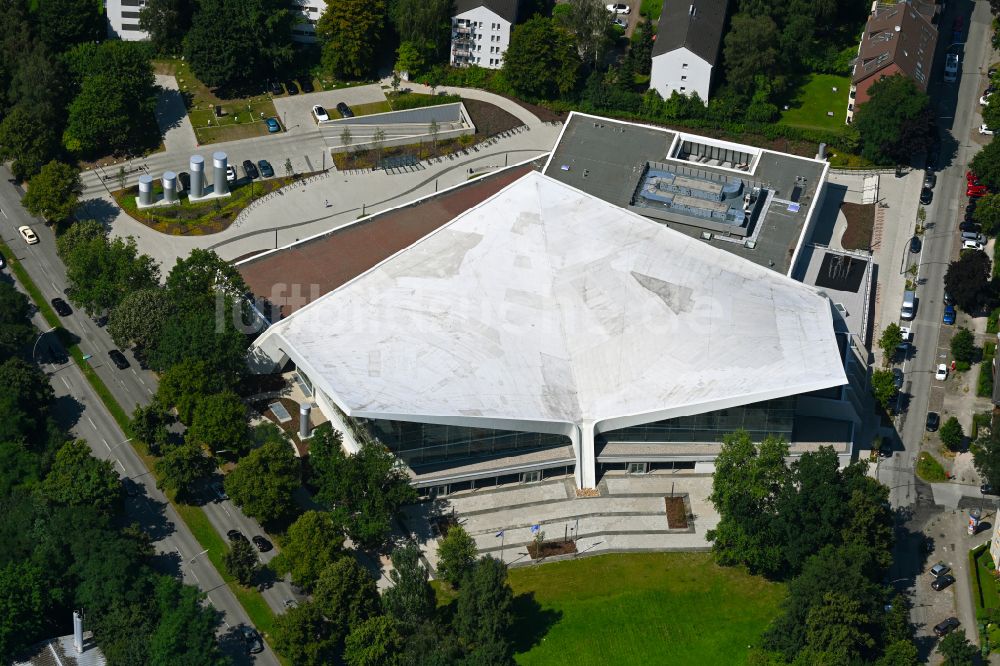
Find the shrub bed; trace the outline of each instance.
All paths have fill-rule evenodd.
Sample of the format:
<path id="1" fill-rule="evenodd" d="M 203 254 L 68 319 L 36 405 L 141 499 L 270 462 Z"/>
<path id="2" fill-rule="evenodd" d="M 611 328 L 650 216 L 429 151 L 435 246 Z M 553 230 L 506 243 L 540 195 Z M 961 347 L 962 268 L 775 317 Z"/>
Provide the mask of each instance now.
<path id="1" fill-rule="evenodd" d="M 941 464 L 934 456 L 927 452 L 922 452 L 918 458 L 916 471 L 918 476 L 925 481 L 930 482 L 941 482 L 946 480 L 945 470 Z"/>
<path id="2" fill-rule="evenodd" d="M 977 385 L 977 397 L 991 397 L 993 393 L 994 380 L 993 375 L 993 361 L 996 351 L 996 343 L 984 343 Z"/>

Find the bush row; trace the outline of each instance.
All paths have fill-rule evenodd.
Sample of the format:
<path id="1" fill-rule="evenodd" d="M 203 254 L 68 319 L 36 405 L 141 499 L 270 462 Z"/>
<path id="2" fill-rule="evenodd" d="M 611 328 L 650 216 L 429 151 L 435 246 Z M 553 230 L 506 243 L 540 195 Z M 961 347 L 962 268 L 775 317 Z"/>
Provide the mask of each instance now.
<path id="1" fill-rule="evenodd" d="M 427 107 L 452 103 L 461 102 L 462 98 L 458 95 L 451 94 L 447 95 L 428 96 L 407 94 L 403 93 L 392 97 L 390 103 L 393 110 L 398 111 L 410 109 Z"/>
<path id="2" fill-rule="evenodd" d="M 993 375 L 993 361 L 996 351 L 996 344 L 987 342 L 983 347 L 982 359 L 977 384 L 977 396 L 982 397 L 992 397 L 994 380 Z"/>

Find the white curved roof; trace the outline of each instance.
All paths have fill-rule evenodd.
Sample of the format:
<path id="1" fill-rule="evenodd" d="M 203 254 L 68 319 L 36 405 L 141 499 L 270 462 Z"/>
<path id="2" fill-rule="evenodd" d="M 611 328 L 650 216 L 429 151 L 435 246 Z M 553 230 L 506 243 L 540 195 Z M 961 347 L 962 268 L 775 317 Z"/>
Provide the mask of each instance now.
<path id="1" fill-rule="evenodd" d="M 846 380 L 833 330 L 830 300 L 807 286 L 533 172 L 401 252 L 271 327 L 256 343 L 263 350 L 284 349 L 345 412 L 357 416 L 489 426 L 488 421 L 531 424 L 596 422 L 598 430 L 713 410 L 845 384 Z"/>

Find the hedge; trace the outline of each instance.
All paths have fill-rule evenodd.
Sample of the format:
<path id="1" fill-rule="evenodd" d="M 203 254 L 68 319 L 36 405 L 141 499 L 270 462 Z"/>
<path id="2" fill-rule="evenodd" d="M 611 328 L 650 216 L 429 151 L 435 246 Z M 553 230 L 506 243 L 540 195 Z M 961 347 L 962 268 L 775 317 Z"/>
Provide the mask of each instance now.
<path id="1" fill-rule="evenodd" d="M 993 361 L 996 351 L 996 343 L 986 342 L 983 347 L 982 359 L 977 383 L 977 397 L 991 397 L 993 393 L 994 380 L 993 375 Z"/>

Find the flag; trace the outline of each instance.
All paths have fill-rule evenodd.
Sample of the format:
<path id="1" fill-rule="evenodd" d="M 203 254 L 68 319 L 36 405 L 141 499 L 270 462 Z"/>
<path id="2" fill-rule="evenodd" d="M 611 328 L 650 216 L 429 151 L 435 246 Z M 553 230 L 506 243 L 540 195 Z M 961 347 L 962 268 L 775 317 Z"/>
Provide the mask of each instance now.
<path id="1" fill-rule="evenodd" d="M 538 533 L 540 529 L 540 525 L 536 524 L 537 525 L 532 525 L 530 529 L 531 533 L 534 534 Z"/>
<path id="2" fill-rule="evenodd" d="M 499 531 L 501 532 L 496 533 L 495 538 L 500 538 L 504 536 L 504 530 Z"/>

